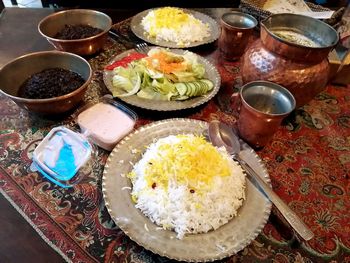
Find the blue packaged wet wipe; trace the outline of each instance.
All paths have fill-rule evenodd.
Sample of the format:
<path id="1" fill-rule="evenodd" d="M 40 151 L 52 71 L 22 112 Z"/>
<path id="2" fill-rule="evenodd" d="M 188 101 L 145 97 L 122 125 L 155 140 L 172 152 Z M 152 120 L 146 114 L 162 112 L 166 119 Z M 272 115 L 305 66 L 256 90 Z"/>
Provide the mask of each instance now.
<path id="1" fill-rule="evenodd" d="M 61 126 L 52 129 L 34 151 L 33 156 L 33 162 L 31 167 L 33 171 L 39 171 L 40 173 L 51 181 L 63 187 L 71 187 L 82 179 L 87 172 L 86 169 L 90 161 L 93 149 L 92 145 L 89 142 L 83 135 L 75 132 L 65 127 Z"/>

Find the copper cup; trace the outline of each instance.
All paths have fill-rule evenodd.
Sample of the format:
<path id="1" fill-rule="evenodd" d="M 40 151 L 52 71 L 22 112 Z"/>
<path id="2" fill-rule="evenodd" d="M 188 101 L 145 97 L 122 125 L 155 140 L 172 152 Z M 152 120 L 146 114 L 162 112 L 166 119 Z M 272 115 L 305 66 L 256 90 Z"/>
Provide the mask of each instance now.
<path id="1" fill-rule="evenodd" d="M 226 60 L 235 60 L 239 59 L 244 52 L 248 44 L 249 40 L 252 35 L 254 29 L 258 23 L 256 19 L 251 15 L 235 11 L 224 13 L 221 18 L 221 33 L 218 42 L 219 49 Z"/>
<path id="2" fill-rule="evenodd" d="M 239 93 L 232 94 L 231 100 L 232 98 L 233 107 L 237 108 L 239 114 L 237 124 L 237 126 L 240 137 L 253 147 L 257 149 L 264 147 L 271 139 L 279 127 L 283 119 L 295 109 L 296 102 L 292 93 L 285 88 L 277 84 L 267 81 L 253 81 L 242 86 Z"/>

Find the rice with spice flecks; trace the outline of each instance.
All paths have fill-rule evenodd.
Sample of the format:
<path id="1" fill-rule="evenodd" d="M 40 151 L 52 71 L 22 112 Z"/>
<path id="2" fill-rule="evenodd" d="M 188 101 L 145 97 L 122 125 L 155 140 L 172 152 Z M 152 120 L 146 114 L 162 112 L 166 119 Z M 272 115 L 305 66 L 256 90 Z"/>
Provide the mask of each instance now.
<path id="1" fill-rule="evenodd" d="M 245 176 L 240 166 L 232 160 L 224 148 L 217 148 L 205 140 L 203 136 L 189 135 L 172 135 L 161 139 L 149 145 L 142 157 L 134 166 L 132 171 L 128 174 L 133 186 L 131 194 L 132 200 L 136 203 L 135 207 L 139 209 L 153 222 L 165 229 L 174 230 L 180 240 L 187 233 L 205 233 L 211 230 L 216 229 L 225 224 L 236 215 L 245 198 Z"/>
<path id="2" fill-rule="evenodd" d="M 208 25 L 197 19 L 191 14 L 186 13 L 182 10 L 178 8 L 169 7 L 165 7 L 150 11 L 142 20 L 141 24 L 149 36 L 156 38 L 156 41 L 168 41 L 177 43 L 179 45 L 187 45 L 193 42 L 201 41 L 205 38 L 210 36 L 210 29 Z"/>

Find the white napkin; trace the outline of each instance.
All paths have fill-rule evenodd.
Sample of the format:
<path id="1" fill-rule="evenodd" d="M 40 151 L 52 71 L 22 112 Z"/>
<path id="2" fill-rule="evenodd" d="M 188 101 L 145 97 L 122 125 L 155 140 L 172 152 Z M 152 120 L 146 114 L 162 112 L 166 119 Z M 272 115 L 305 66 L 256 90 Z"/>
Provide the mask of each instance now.
<path id="1" fill-rule="evenodd" d="M 264 4 L 263 9 L 270 12 L 274 14 L 281 13 L 291 13 L 304 15 L 319 19 L 325 19 L 329 18 L 333 15 L 334 11 L 330 11 L 314 12 L 311 10 L 303 0 L 283 0 L 285 1 L 277 0 L 269 0 Z"/>

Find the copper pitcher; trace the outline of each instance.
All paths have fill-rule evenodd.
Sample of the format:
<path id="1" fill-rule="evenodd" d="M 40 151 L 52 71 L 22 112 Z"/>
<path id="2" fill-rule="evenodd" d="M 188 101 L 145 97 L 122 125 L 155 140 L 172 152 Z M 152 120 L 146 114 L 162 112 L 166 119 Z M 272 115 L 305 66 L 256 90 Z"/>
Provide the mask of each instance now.
<path id="1" fill-rule="evenodd" d="M 319 93 L 325 89 L 329 76 L 329 69 L 328 54 L 335 46 L 339 40 L 338 34 L 334 28 L 319 20 L 307 16 L 292 14 L 275 14 L 261 22 L 260 34 L 260 38 L 251 44 L 241 59 L 241 71 L 243 83 L 246 83 L 257 80 L 267 80 L 281 85 L 287 88 L 294 96 L 296 100 L 296 107 L 300 107 L 307 103 Z"/>

